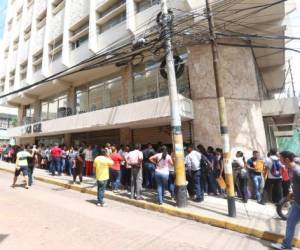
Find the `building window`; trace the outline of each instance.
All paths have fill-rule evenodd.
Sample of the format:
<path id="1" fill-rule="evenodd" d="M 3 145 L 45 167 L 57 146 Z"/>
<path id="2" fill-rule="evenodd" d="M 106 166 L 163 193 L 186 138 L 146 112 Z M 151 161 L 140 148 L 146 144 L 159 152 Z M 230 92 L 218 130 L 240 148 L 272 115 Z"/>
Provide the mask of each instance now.
<path id="1" fill-rule="evenodd" d="M 4 92 L 5 81 L 5 77 L 4 77 L 0 79 L 0 92 Z"/>
<path id="2" fill-rule="evenodd" d="M 16 50 L 18 49 L 19 39 L 20 38 L 16 38 L 13 43 L 13 49 Z"/>
<path id="3" fill-rule="evenodd" d="M 65 4 L 65 1 L 63 0 L 53 0 L 52 5 L 52 13 L 53 15 L 57 14 L 60 10 L 62 10 Z"/>
<path id="4" fill-rule="evenodd" d="M 120 0 L 115 2 L 109 6 L 105 8 L 101 8 L 101 6 L 98 8 L 97 13 L 98 13 L 97 22 L 99 33 L 102 33 L 109 29 L 126 20 L 126 0 Z"/>
<path id="5" fill-rule="evenodd" d="M 31 26 L 28 26 L 24 31 L 24 40 L 26 41 L 30 38 L 31 34 Z"/>
<path id="6" fill-rule="evenodd" d="M 136 2 L 136 10 L 138 13 L 143 11 L 155 5 L 156 5 L 160 4 L 160 0 L 141 0 Z"/>
<path id="7" fill-rule="evenodd" d="M 10 88 L 14 86 L 15 76 L 15 70 L 14 70 L 10 72 L 9 75 L 9 86 Z"/>
<path id="8" fill-rule="evenodd" d="M 37 29 L 40 29 L 41 28 L 45 25 L 46 21 L 46 17 L 47 13 L 45 9 L 37 18 L 36 20 L 37 22 Z"/>
<path id="9" fill-rule="evenodd" d="M 27 75 L 27 61 L 23 63 L 20 65 L 20 79 L 21 81 L 25 79 L 26 79 Z"/>
<path id="10" fill-rule="evenodd" d="M 31 5 L 32 7 L 32 5 L 34 1 L 35 0 L 27 0 L 27 7 L 28 9 Z"/>
<path id="11" fill-rule="evenodd" d="M 34 115 L 34 110 L 32 106 L 30 105 L 26 105 L 28 106 L 25 106 L 24 114 L 24 118 L 23 119 L 24 124 L 29 124 L 31 123 L 35 121 L 33 121 Z"/>
<path id="12" fill-rule="evenodd" d="M 61 57 L 62 53 L 62 48 L 63 36 L 61 35 L 55 39 L 50 43 L 49 44 L 49 56 L 50 64 L 53 60 L 54 61 Z"/>
<path id="13" fill-rule="evenodd" d="M 12 27 L 13 19 L 10 19 L 8 23 L 8 31 L 10 31 Z"/>
<path id="14" fill-rule="evenodd" d="M 20 20 L 22 15 L 22 9 L 23 11 L 22 7 L 23 8 L 22 6 L 17 12 L 17 21 L 19 21 Z"/>
<path id="15" fill-rule="evenodd" d="M 54 119 L 67 115 L 66 113 L 62 114 L 63 111 L 64 113 L 67 109 L 67 95 L 63 94 L 65 95 L 63 95 L 56 97 L 50 98 L 44 101 L 42 101 L 41 110 L 41 119 L 44 120 L 49 120 Z"/>
<path id="16" fill-rule="evenodd" d="M 71 46 L 72 50 L 76 49 L 79 47 L 88 40 L 89 36 L 89 21 L 87 17 L 86 19 L 81 22 L 81 23 L 70 30 L 71 34 L 70 43 L 71 41 Z"/>
<path id="17" fill-rule="evenodd" d="M 111 77 L 104 78 L 97 80 L 82 88 L 79 88 L 76 92 L 76 113 L 82 113 L 112 107 L 121 105 L 125 103 L 124 98 L 122 92 L 122 78 L 119 76 L 109 76 Z"/>
<path id="18" fill-rule="evenodd" d="M 4 58 L 7 59 L 8 57 L 9 52 L 9 48 L 7 47 L 4 52 Z"/>
<path id="19" fill-rule="evenodd" d="M 36 53 L 33 57 L 34 72 L 36 72 L 42 68 L 43 51 L 44 50 L 40 50 L 40 51 Z"/>
<path id="20" fill-rule="evenodd" d="M 126 20 L 126 11 L 125 11 L 121 13 L 105 22 L 99 25 L 98 24 L 98 28 L 99 34 L 103 33 L 108 30 L 121 23 Z"/>

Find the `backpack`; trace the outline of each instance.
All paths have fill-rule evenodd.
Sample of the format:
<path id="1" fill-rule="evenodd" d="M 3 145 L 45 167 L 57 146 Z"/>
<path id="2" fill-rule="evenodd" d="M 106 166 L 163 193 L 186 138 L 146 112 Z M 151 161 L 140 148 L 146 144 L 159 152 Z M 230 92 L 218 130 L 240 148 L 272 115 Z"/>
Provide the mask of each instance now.
<path id="1" fill-rule="evenodd" d="M 211 165 L 208 159 L 202 154 L 201 157 L 202 155 L 200 162 L 200 169 L 202 174 L 207 175 L 210 173 L 211 169 Z"/>
<path id="2" fill-rule="evenodd" d="M 272 165 L 271 170 L 270 170 L 272 175 L 275 177 L 281 177 L 281 173 L 280 171 L 281 165 L 279 160 L 272 160 Z"/>

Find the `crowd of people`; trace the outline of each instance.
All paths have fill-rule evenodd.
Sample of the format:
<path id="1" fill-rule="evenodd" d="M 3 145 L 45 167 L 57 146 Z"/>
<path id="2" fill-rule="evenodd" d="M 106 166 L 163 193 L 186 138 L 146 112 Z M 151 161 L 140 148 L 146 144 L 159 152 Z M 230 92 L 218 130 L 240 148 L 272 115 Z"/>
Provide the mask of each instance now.
<path id="1" fill-rule="evenodd" d="M 105 192 L 109 186 L 113 192 L 118 193 L 121 188 L 127 190 L 132 199 L 143 200 L 143 188 L 157 189 L 157 201 L 161 206 L 164 202 L 165 189 L 169 190 L 171 199 L 176 199 L 175 175 L 175 159 L 170 147 L 163 145 L 158 145 L 154 147 L 150 144 L 143 147 L 139 144 L 132 146 L 122 144 L 119 148 L 108 143 L 102 147 L 95 145 L 75 147 L 69 147 L 56 145 L 48 147 L 43 145 L 11 146 L 0 146 L 0 158 L 5 161 L 16 163 L 16 167 L 12 187 L 15 187 L 19 175 L 23 173 L 26 188 L 32 185 L 32 179 L 34 168 L 43 168 L 48 170 L 51 175 L 60 175 L 65 174 L 71 176 L 74 184 L 79 176 L 79 185 L 82 181 L 83 175 L 95 177 L 97 184 L 97 206 L 106 206 L 104 199 Z M 296 225 L 300 218 L 300 166 L 295 155 L 288 151 L 279 153 L 273 148 L 264 159 L 261 153 L 255 150 L 251 158 L 246 159 L 242 151 L 238 151 L 232 161 L 235 188 L 237 196 L 245 203 L 250 198 L 256 199 L 259 204 L 265 204 L 268 200 L 276 204 L 285 196 L 290 195 L 290 186 L 292 181 L 294 200 L 288 217 L 285 237 L 282 244 L 271 244 L 274 249 L 291 249 Z M 226 185 L 224 179 L 224 165 L 222 149 L 210 147 L 188 145 L 185 149 L 185 165 L 187 181 L 187 190 L 190 198 L 197 202 L 203 202 L 205 193 L 218 196 L 226 196 Z"/>
<path id="2" fill-rule="evenodd" d="M 175 180 L 175 159 L 170 147 L 161 144 L 153 146 L 150 144 L 142 146 L 138 144 L 132 146 L 124 145 L 117 147 L 108 143 L 102 147 L 94 145 L 68 147 L 64 145 L 44 146 L 45 145 L 9 146 L 0 147 L 1 159 L 10 162 L 16 162 L 18 152 L 23 152 L 22 159 L 27 157 L 28 170 L 23 174 L 29 178 L 26 187 L 32 185 L 32 175 L 35 168 L 47 169 L 51 175 L 60 175 L 65 174 L 71 176 L 74 184 L 78 180 L 80 185 L 84 176 L 95 177 L 100 183 L 103 191 L 109 186 L 113 192 L 119 192 L 121 188 L 127 190 L 132 198 L 143 199 L 142 192 L 143 188 L 157 189 L 157 202 L 163 205 L 165 190 L 169 191 L 171 199 L 175 199 L 176 195 Z M 250 198 L 256 199 L 258 203 L 264 204 L 268 201 L 276 203 L 289 193 L 290 183 L 288 171 L 280 161 L 276 150 L 271 150 L 264 160 L 259 151 L 253 151 L 253 156 L 249 159 L 245 159 L 243 152 L 238 151 L 232 162 L 235 189 L 238 197 L 245 203 Z M 202 144 L 195 147 L 189 144 L 185 149 L 185 160 L 188 196 L 197 203 L 204 200 L 204 193 L 216 196 L 226 196 L 226 189 L 222 149 L 210 147 L 206 149 Z M 20 161 L 19 165 L 24 165 L 24 161 Z M 99 198 L 99 204 L 104 202 Z M 106 169 L 102 168 L 106 164 Z M 19 170 L 16 175 L 20 174 Z"/>

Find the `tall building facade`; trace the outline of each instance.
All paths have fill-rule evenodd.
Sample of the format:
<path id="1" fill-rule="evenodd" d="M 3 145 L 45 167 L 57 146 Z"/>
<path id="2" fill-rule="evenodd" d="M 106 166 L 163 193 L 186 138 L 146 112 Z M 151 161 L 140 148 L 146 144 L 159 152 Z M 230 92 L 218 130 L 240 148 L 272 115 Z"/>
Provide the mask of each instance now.
<path id="1" fill-rule="evenodd" d="M 82 62 L 89 66 L 97 55 L 119 47 L 131 41 L 133 45 L 137 37 L 145 37 L 157 26 L 156 17 L 161 9 L 159 0 L 9 0 L 3 41 L 0 74 L 0 88 L 1 104 L 18 108 L 18 126 L 9 130 L 10 136 L 16 138 L 18 143 L 40 143 L 51 144 L 55 142 L 69 144 L 87 143 L 100 144 L 107 142 L 118 144 L 158 142 L 171 144 L 170 121 L 170 110 L 167 81 L 161 72 L 163 56 L 144 51 L 139 55 L 142 59 L 103 63 L 103 57 L 100 65 L 82 70 Z M 266 151 L 267 147 L 266 132 L 266 121 L 263 117 L 263 101 L 270 98 L 282 87 L 284 76 L 284 53 L 280 52 L 274 55 L 266 55 L 270 51 L 239 46 L 220 46 L 219 50 L 222 80 L 225 87 L 225 96 L 227 101 L 231 142 L 235 150 L 240 149 L 249 151 L 255 149 Z M 206 42 L 184 42 L 193 40 L 187 31 L 187 39 L 182 38 L 183 45 L 176 49 L 176 54 L 180 56 L 181 72 L 177 79 L 184 138 L 186 143 L 222 146 L 220 137 L 216 94 L 210 45 Z M 193 14 L 185 21 L 191 25 L 186 27 L 193 33 L 193 26 L 200 17 L 195 14 L 204 9 L 205 0 L 175 0 L 169 2 L 174 12 L 174 20 Z M 265 15 L 246 20 L 255 21 L 262 26 L 284 35 L 284 28 L 279 22 L 285 18 L 285 4 L 279 4 L 275 8 L 268 10 L 273 16 Z M 215 8 L 219 10 L 228 11 L 228 6 L 233 9 L 237 6 L 229 6 L 226 1 L 216 1 Z M 248 44 L 243 39 L 230 37 L 230 42 Z M 247 6 L 251 1 L 242 1 L 240 8 Z M 274 41 L 284 46 L 284 40 Z M 230 15 L 220 17 L 228 19 Z M 107 61 L 113 55 L 107 55 Z"/>

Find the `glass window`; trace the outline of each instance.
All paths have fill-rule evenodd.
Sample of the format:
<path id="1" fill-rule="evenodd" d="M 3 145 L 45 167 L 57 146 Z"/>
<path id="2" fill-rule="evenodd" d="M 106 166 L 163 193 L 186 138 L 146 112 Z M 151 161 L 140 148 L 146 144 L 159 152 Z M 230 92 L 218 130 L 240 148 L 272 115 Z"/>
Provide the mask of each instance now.
<path id="1" fill-rule="evenodd" d="M 79 113 L 87 112 L 89 108 L 88 101 L 88 90 L 82 91 L 81 90 L 76 92 L 76 112 Z"/>
<path id="2" fill-rule="evenodd" d="M 45 120 L 47 120 L 48 108 L 48 103 L 44 102 L 42 102 L 41 109 L 41 117 L 42 121 Z"/>
<path id="3" fill-rule="evenodd" d="M 160 3 L 160 0 L 143 0 L 139 2 L 136 5 L 137 12 L 140 12 L 146 10 L 146 9 L 152 7 L 150 6 L 156 5 Z"/>
<path id="4" fill-rule="evenodd" d="M 107 97 L 107 102 L 108 102 L 110 107 L 118 106 L 124 104 L 123 88 L 122 83 L 122 79 L 123 78 L 120 77 L 107 81 L 106 86 L 105 96 Z"/>
<path id="5" fill-rule="evenodd" d="M 58 102 L 57 100 L 53 100 L 55 101 L 49 102 L 48 113 L 48 118 L 49 120 L 54 119 L 57 117 L 58 106 Z"/>
<path id="6" fill-rule="evenodd" d="M 134 81 L 133 85 L 134 101 L 140 101 L 148 99 L 150 99 L 158 97 L 158 84 L 159 68 L 160 64 L 155 62 L 151 62 L 136 66 L 134 70 Z"/>
<path id="7" fill-rule="evenodd" d="M 90 87 L 89 90 L 89 110 L 92 111 L 93 111 L 104 108 L 105 106 L 104 94 L 105 88 L 104 84 L 100 84 L 102 85 L 95 85 Z"/>

